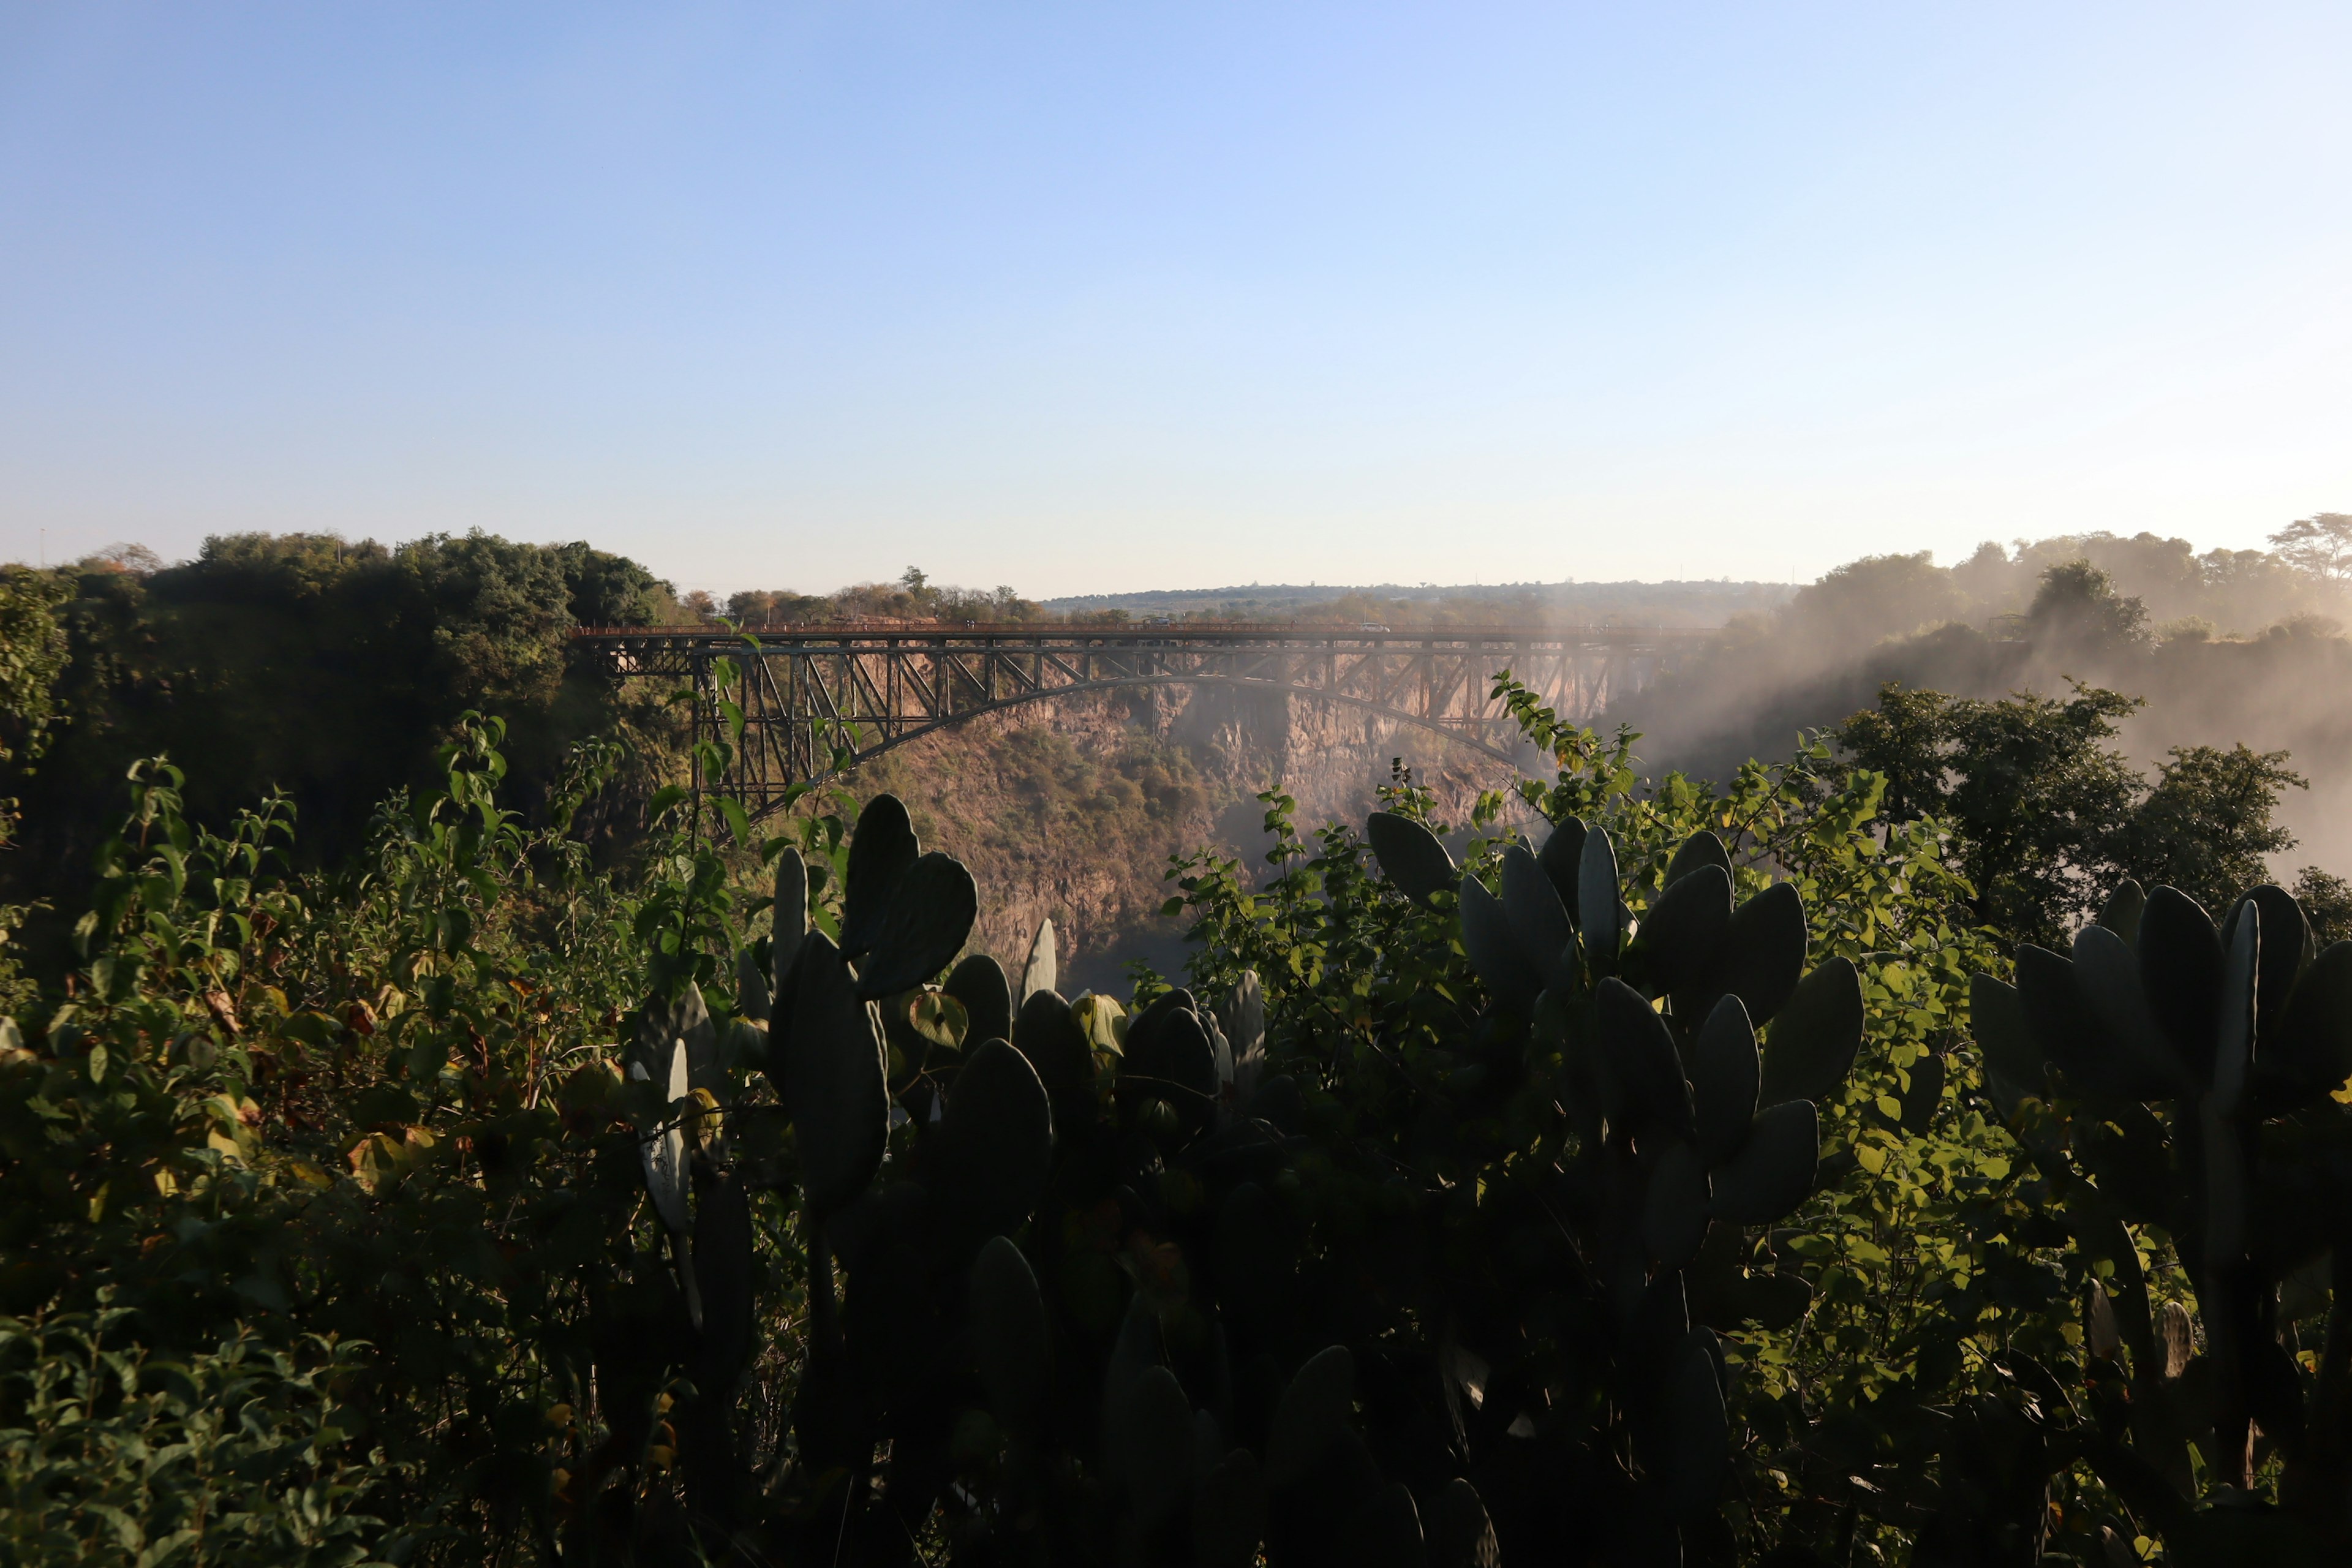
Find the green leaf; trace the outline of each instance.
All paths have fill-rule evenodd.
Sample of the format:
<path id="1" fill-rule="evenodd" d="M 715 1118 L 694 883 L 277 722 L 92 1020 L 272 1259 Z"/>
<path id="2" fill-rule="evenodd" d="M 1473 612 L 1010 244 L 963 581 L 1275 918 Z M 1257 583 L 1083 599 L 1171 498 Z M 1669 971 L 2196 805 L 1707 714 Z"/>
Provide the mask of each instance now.
<path id="1" fill-rule="evenodd" d="M 931 1046 L 950 1050 L 960 1049 L 970 1037 L 969 1016 L 960 1000 L 943 992 L 924 989 L 907 994 L 906 1001 L 909 1028 Z"/>
<path id="2" fill-rule="evenodd" d="M 687 787 L 677 784 L 668 784 L 658 789 L 648 800 L 646 812 L 648 824 L 657 824 L 674 808 L 688 798 L 690 793 Z"/>
<path id="3" fill-rule="evenodd" d="M 1080 1030 L 1089 1048 L 1098 1057 L 1118 1057 L 1123 1054 L 1130 1026 L 1124 1010 L 1114 998 L 1099 994 L 1088 994 L 1067 1005 L 1067 1015 Z"/>

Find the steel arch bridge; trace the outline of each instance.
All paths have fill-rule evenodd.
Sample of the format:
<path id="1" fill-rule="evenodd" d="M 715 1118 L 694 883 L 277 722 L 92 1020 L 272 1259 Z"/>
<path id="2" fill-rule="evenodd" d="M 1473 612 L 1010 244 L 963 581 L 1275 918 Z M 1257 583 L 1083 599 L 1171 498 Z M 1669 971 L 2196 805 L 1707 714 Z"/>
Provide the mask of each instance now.
<path id="1" fill-rule="evenodd" d="M 1587 721 L 1615 699 L 1639 689 L 1711 629 L 1616 627 L 1451 627 L 1400 632 L 1376 627 L 1226 624 L 1204 626 L 882 625 L 867 623 L 719 630 L 704 627 L 598 628 L 575 635 L 615 676 L 670 679 L 690 693 L 695 739 L 716 736 L 727 721 L 723 701 L 740 708 L 744 736 L 727 780 L 695 779 L 696 791 L 720 784 L 759 815 L 781 804 L 788 788 L 830 771 L 837 741 L 856 763 L 979 715 L 1076 694 L 1162 685 L 1207 686 L 1336 703 L 1413 725 L 1507 762 L 1517 759 L 1517 729 L 1491 694 L 1494 676 L 1507 669 L 1563 716 Z"/>

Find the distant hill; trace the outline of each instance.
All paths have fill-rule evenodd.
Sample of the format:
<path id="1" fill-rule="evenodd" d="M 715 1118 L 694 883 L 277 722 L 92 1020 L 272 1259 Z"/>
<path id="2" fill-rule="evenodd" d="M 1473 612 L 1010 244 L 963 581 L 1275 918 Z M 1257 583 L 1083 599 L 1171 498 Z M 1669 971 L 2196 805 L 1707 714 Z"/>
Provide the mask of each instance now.
<path id="1" fill-rule="evenodd" d="M 1383 621 L 1393 624 L 1505 622 L 1528 619 L 1561 623 L 1716 626 L 1740 614 L 1772 610 L 1786 603 L 1795 591 L 1788 584 L 1723 580 L 1651 583 L 1632 582 L 1434 585 L 1253 584 L 1205 589 L 1163 589 L 1119 595 L 1076 595 L 1043 601 L 1047 612 L 1080 616 L 1121 611 L 1135 616 L 1278 620 L 1299 618 Z"/>

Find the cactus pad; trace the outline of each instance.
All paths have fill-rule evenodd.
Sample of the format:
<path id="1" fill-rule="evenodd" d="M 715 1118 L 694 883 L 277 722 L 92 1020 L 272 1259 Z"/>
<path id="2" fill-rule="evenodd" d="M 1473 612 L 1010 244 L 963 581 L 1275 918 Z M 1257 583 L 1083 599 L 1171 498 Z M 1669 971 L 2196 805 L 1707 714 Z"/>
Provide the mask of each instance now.
<path id="1" fill-rule="evenodd" d="M 1428 907 L 1434 893 L 1454 887 L 1457 877 L 1454 863 L 1444 845 L 1425 826 L 1409 817 L 1383 811 L 1371 813 L 1367 820 L 1367 837 L 1382 872 L 1391 884 L 1412 900 Z"/>
<path id="2" fill-rule="evenodd" d="M 788 1108 L 798 1139 L 805 1196 L 810 1208 L 820 1215 L 830 1212 L 862 1193 L 881 1163 L 887 1137 L 888 1104 L 880 1026 L 869 1005 L 856 998 L 844 956 L 821 931 L 810 933 L 797 968 L 791 1033 L 784 1044 Z"/>

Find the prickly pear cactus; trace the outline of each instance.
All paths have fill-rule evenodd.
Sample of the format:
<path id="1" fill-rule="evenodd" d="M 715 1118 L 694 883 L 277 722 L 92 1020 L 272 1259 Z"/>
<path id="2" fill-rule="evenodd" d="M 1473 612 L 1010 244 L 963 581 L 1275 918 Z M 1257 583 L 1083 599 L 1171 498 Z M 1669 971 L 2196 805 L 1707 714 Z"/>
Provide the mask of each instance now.
<path id="1" fill-rule="evenodd" d="M 678 1342 L 654 1342 L 691 1392 L 670 1417 L 704 1542 L 759 1560 L 908 1563 L 936 1531 L 955 1561 L 1483 1567 L 1511 1561 L 1723 1562 L 1727 1360 L 1712 1329 L 1694 1321 L 1686 1282 L 1712 1269 L 1710 1322 L 1787 1312 L 1789 1292 L 1739 1265 L 1745 1237 L 1784 1221 L 1812 1190 L 1819 1156 L 1814 1098 L 1835 1090 L 1853 1059 L 1862 1011 L 1850 966 L 1804 971 L 1804 911 L 1783 888 L 1737 904 L 1721 846 L 1695 838 L 1636 916 L 1606 832 L 1565 825 L 1539 852 L 1509 849 L 1491 889 L 1406 816 L 1373 826 L 1407 925 L 1438 946 L 1399 955 L 1395 991 L 1359 1017 L 1286 1014 L 1253 971 L 1226 973 L 1213 992 L 1153 986 L 1132 1000 L 1059 994 L 1050 926 L 1031 944 L 1018 988 L 993 957 L 964 952 L 977 909 L 968 872 L 917 840 L 903 805 L 885 795 L 867 806 L 848 846 L 840 915 L 811 909 L 807 868 L 785 858 L 767 952 L 739 963 L 736 1003 L 714 1018 L 700 994 L 646 1011 L 642 1047 L 678 1089 L 646 1126 L 646 1185 L 673 1248 Z M 768 1251 L 806 1259 L 806 1308 L 787 1463 L 758 1475 L 741 1458 L 734 1391 L 761 1351 L 751 1300 Z"/>
<path id="2" fill-rule="evenodd" d="M 2015 986 L 1979 974 L 1970 996 L 1978 1037 L 2005 1109 L 2051 1188 L 2090 1283 L 2084 1301 L 2092 1418 L 2077 1436 L 2101 1475 L 2181 1561 L 2352 1561 L 2352 1489 L 2345 1436 L 2352 1413 L 2343 1302 L 2352 1278 L 2352 1115 L 2339 1099 L 2352 1072 L 2352 942 L 2318 951 L 2296 900 L 2277 887 L 2255 888 L 2218 922 L 2185 893 L 2126 883 L 2063 954 L 2026 944 L 2017 952 Z M 2248 1492 L 2258 1471 L 2279 1466 L 2278 1510 L 2250 1506 Z M 2147 1275 L 2143 1247 L 2178 1264 L 2172 1285 Z"/>
<path id="3" fill-rule="evenodd" d="M 1019 994 L 994 957 L 962 953 L 977 912 L 971 876 L 947 855 L 924 852 L 899 802 L 884 795 L 866 807 L 849 843 L 837 943 L 810 908 L 810 873 L 793 851 L 781 857 L 767 964 L 742 957 L 732 1014 L 714 1019 L 699 993 L 645 1009 L 637 1052 L 675 1090 L 645 1135 L 646 1189 L 672 1246 L 683 1339 L 615 1347 L 648 1390 L 664 1358 L 694 1389 L 671 1416 L 694 1510 L 752 1558 L 912 1563 L 908 1543 L 939 1516 L 962 1555 L 1112 1563 L 1320 1563 L 1341 1542 L 1353 1561 L 1422 1560 L 1412 1493 L 1381 1469 L 1359 1428 L 1349 1352 L 1313 1341 L 1297 1288 L 1307 1236 L 1274 1194 L 1300 1147 L 1302 1098 L 1291 1078 L 1267 1072 L 1265 999 L 1253 974 L 1211 1007 L 1176 989 L 1133 1013 L 1108 995 L 1061 996 L 1050 921 L 1031 943 Z M 733 1391 L 754 1357 L 755 1233 L 784 1220 L 809 1266 L 805 1352 L 792 1414 L 793 1462 L 767 1482 L 741 1464 Z M 1492 1542 L 1474 1491 L 1464 1480 L 1444 1504 L 1449 1539 Z"/>
<path id="4" fill-rule="evenodd" d="M 1038 924 L 1024 963 L 1021 987 L 1021 1000 L 1025 1004 L 1028 997 L 1041 992 L 1055 992 L 1058 988 L 1058 949 L 1055 930 L 1050 918 L 1045 918 Z"/>
<path id="5" fill-rule="evenodd" d="M 1738 903 L 1728 854 L 1709 832 L 1684 842 L 1638 919 L 1624 891 L 1611 834 L 1572 819 L 1553 828 L 1540 850 L 1511 843 L 1499 855 L 1495 887 L 1469 873 L 1445 886 L 1451 858 L 1433 833 L 1406 816 L 1379 815 L 1368 834 L 1381 869 L 1400 893 L 1432 910 L 1458 910 L 1458 939 L 1488 998 L 1483 1016 L 1455 1041 L 1438 1092 L 1454 1129 L 1498 1117 L 1537 1135 L 1538 1160 L 1520 1166 L 1522 1191 L 1428 1205 L 1449 1257 L 1543 1258 L 1530 1273 L 1482 1268 L 1435 1279 L 1424 1312 L 1449 1326 L 1439 1362 L 1454 1442 L 1466 1452 L 1502 1555 L 1540 1551 L 1581 1516 L 1612 1518 L 1616 1534 L 1595 1562 L 1727 1562 L 1731 1546 L 1720 1509 L 1728 1460 L 1725 1357 L 1715 1329 L 1693 1323 L 1690 1300 L 1703 1292 L 1717 1324 L 1785 1319 L 1802 1282 L 1739 1273 L 1749 1237 L 1786 1221 L 1814 1191 L 1820 1162 L 1819 1100 L 1840 1091 L 1860 1045 L 1864 1013 L 1857 972 L 1842 959 L 1808 972 L 1805 912 L 1793 887 L 1778 883 Z M 1528 1346 L 1549 1343 L 1547 1381 L 1603 1396 L 1562 1404 L 1529 1386 L 1499 1391 L 1495 1368 L 1528 1375 Z M 1473 1139 L 1431 1125 L 1426 1142 L 1472 1158 Z"/>

